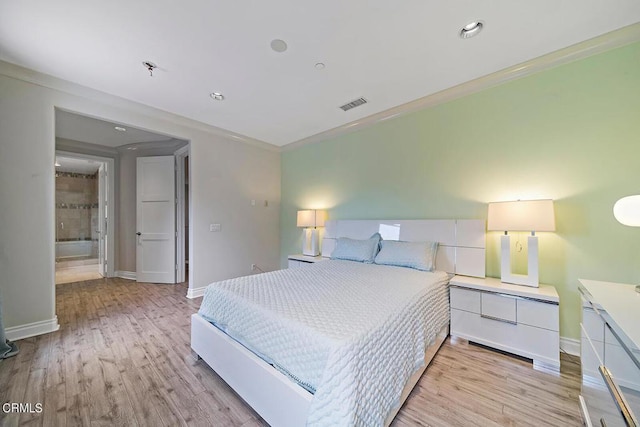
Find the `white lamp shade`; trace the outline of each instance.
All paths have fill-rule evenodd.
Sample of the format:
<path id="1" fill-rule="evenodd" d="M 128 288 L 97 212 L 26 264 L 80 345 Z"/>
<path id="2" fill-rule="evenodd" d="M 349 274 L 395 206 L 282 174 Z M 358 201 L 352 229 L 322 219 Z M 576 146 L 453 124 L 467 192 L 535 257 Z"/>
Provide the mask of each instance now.
<path id="1" fill-rule="evenodd" d="M 640 226 L 640 195 L 635 195 L 622 198 L 615 203 L 613 210 L 614 216 L 621 224 L 629 226 Z"/>
<path id="2" fill-rule="evenodd" d="M 487 229 L 490 231 L 555 231 L 555 221 L 553 205 L 553 200 L 536 200 L 520 201 L 498 202 L 489 203 L 488 208 L 488 224 Z"/>
<path id="3" fill-rule="evenodd" d="M 325 223 L 326 217 L 326 211 L 322 210 L 301 210 L 297 212 L 297 227 L 323 227 Z"/>

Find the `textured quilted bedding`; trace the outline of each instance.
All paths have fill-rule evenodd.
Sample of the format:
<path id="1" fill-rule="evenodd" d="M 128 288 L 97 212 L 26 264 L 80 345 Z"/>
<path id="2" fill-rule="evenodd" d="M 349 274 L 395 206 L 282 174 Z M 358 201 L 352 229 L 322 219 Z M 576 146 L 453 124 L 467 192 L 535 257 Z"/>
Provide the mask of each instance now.
<path id="1" fill-rule="evenodd" d="M 217 282 L 207 288 L 199 313 L 204 318 L 213 323 L 314 394 L 307 424 L 314 426 L 367 426 L 382 425 L 389 412 L 398 405 L 404 385 L 408 379 L 423 363 L 425 347 L 433 341 L 437 333 L 449 320 L 447 274 L 442 272 L 424 272 L 406 268 L 332 260 L 317 263 L 297 269 L 289 269 Z"/>

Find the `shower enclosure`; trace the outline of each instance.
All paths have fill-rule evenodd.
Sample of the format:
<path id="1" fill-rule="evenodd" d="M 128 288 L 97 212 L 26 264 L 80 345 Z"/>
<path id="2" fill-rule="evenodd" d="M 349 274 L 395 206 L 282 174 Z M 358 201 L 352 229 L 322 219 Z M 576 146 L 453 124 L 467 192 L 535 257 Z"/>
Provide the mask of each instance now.
<path id="1" fill-rule="evenodd" d="M 90 264 L 98 262 L 98 236 L 97 232 L 98 226 L 98 174 L 96 165 L 96 173 L 80 173 L 56 171 L 56 262 L 85 261 L 81 264 Z"/>

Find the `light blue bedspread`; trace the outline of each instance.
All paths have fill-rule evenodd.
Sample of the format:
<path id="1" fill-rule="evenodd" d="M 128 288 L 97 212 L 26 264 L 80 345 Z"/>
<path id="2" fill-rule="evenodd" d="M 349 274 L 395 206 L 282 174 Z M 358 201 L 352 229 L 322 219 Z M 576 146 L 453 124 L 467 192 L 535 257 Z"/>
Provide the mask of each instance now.
<path id="1" fill-rule="evenodd" d="M 312 401 L 308 425 L 327 426 L 366 426 L 383 425 L 385 418 L 398 403 L 406 380 L 423 364 L 425 347 L 434 339 L 437 332 L 449 321 L 448 276 L 443 272 L 425 272 L 407 268 L 331 260 L 296 269 L 283 270 L 214 283 L 207 288 L 199 313 L 204 318 L 211 322 L 315 394 Z"/>

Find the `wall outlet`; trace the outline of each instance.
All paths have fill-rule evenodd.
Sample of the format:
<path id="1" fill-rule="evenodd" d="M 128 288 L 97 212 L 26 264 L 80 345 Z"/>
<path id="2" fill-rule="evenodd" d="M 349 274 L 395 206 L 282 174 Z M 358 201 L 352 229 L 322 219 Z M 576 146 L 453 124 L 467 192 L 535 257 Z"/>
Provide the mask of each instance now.
<path id="1" fill-rule="evenodd" d="M 221 230 L 221 224 L 210 224 L 209 231 L 212 232 L 220 232 Z"/>
<path id="2" fill-rule="evenodd" d="M 256 264 L 251 264 L 251 271 L 255 271 L 256 267 Z"/>

